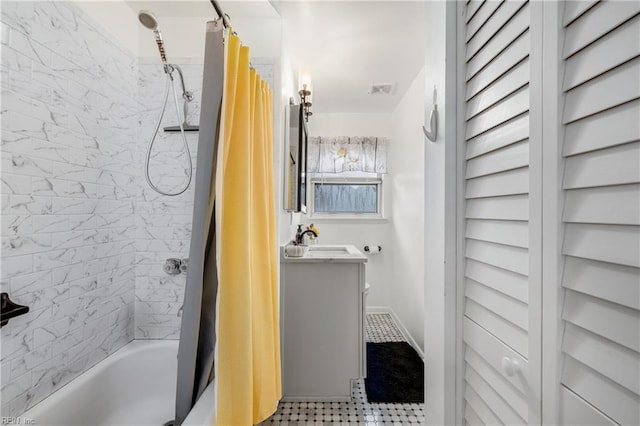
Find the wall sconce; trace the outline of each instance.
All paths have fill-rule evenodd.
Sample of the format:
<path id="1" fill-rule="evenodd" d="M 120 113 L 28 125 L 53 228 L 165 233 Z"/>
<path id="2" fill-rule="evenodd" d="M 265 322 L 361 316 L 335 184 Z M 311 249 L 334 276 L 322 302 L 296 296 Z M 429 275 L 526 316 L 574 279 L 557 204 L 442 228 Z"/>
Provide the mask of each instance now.
<path id="1" fill-rule="evenodd" d="M 303 80 L 302 88 L 298 92 L 300 96 L 301 100 L 301 104 L 306 122 L 308 122 L 308 117 L 312 115 L 312 113 L 310 109 L 312 105 L 311 100 L 311 96 L 310 83 L 308 83 L 309 79 L 306 74 Z"/>

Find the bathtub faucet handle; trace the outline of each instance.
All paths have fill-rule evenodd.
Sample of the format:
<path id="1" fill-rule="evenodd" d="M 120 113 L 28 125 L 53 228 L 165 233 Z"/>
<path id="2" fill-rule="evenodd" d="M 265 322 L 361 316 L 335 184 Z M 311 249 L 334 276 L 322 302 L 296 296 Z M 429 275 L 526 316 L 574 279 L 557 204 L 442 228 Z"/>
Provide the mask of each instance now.
<path id="1" fill-rule="evenodd" d="M 163 267 L 164 272 L 170 275 L 177 275 L 181 273 L 180 268 L 181 261 L 177 258 L 167 258 Z"/>

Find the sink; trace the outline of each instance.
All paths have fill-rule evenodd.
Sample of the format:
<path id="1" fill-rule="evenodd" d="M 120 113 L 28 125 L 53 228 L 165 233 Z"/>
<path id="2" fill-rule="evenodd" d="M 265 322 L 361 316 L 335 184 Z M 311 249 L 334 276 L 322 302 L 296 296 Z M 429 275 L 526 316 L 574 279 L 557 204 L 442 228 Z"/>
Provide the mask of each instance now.
<path id="1" fill-rule="evenodd" d="M 304 257 L 308 259 L 323 259 L 327 260 L 346 259 L 351 259 L 360 257 L 364 257 L 354 246 L 340 245 L 316 245 L 310 246 Z"/>
<path id="2" fill-rule="evenodd" d="M 366 262 L 368 258 L 353 245 L 313 245 L 309 246 L 298 246 L 293 248 L 302 248 L 302 253 L 295 255 L 291 246 L 282 247 L 282 252 L 283 260 L 289 262 L 311 262 L 315 263 L 320 262 Z"/>
<path id="3" fill-rule="evenodd" d="M 319 257 L 324 257 L 347 256 L 351 254 L 347 247 L 343 246 L 310 246 L 306 256 Z"/>

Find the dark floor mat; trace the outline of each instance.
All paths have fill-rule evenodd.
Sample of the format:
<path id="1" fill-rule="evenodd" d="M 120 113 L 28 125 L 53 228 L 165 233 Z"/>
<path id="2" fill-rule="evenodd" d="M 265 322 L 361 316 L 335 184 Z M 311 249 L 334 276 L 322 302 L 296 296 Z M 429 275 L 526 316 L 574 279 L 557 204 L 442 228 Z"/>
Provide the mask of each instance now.
<path id="1" fill-rule="evenodd" d="M 365 385 L 368 401 L 375 403 L 424 403 L 424 365 L 422 360 L 415 350 L 406 342 L 386 342 L 384 343 L 367 343 L 367 377 L 365 381 Z"/>

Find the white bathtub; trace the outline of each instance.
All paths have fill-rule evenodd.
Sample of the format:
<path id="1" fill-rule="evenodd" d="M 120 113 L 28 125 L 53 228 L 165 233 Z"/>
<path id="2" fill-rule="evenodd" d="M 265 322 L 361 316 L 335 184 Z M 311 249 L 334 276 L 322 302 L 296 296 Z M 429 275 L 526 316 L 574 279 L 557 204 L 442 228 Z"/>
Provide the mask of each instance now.
<path id="1" fill-rule="evenodd" d="M 134 340 L 20 416 L 24 419 L 33 419 L 38 426 L 50 425 L 63 426 L 137 426 L 150 425 L 161 426 L 166 422 L 174 418 L 178 341 Z M 183 424 L 191 426 L 210 425 L 215 417 L 215 398 L 213 394 L 214 386 L 209 386 Z"/>

